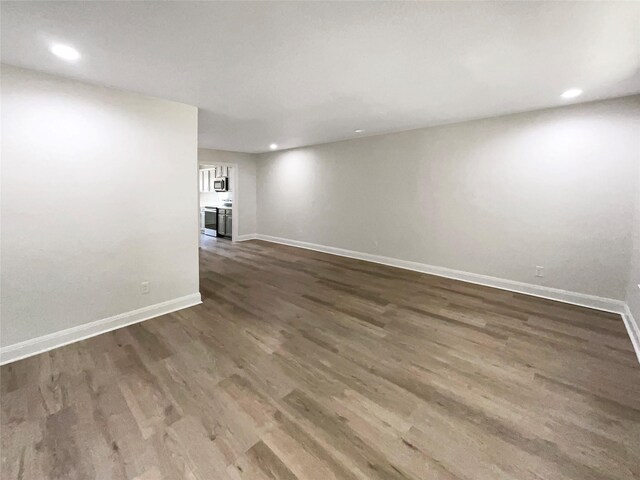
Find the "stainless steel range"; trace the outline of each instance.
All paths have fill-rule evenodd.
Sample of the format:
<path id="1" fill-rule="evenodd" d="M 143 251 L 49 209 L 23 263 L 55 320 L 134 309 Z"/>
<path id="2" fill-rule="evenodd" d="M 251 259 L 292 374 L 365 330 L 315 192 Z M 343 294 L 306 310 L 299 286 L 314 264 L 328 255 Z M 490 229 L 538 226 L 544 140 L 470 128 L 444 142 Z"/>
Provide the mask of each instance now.
<path id="1" fill-rule="evenodd" d="M 215 237 L 217 236 L 218 208 L 216 207 L 210 207 L 206 206 L 202 209 L 203 221 L 203 233 L 206 235 Z"/>

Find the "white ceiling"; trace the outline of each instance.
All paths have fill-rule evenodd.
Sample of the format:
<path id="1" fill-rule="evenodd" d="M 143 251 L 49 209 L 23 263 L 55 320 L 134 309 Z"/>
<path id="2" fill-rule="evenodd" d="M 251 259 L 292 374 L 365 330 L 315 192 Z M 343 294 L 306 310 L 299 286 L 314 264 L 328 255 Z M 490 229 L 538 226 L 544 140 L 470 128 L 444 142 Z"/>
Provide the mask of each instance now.
<path id="1" fill-rule="evenodd" d="M 583 88 L 586 94 L 573 101 L 586 101 L 640 92 L 640 3 L 524 2 L 136 2 L 1 2 L 2 62 L 200 106 L 199 146 L 245 152 L 263 152 L 273 141 L 286 148 L 565 104 L 559 94 L 571 87 Z M 49 54 L 48 46 L 52 41 L 72 44 L 83 54 L 78 63 L 67 63 Z M 353 133 L 356 128 L 366 129 L 364 134 Z"/>

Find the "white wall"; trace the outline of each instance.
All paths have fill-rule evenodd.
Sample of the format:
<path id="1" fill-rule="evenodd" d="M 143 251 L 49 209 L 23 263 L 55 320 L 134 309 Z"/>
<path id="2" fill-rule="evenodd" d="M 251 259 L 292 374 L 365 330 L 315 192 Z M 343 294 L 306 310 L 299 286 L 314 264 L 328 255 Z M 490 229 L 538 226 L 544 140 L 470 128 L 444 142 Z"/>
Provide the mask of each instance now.
<path id="1" fill-rule="evenodd" d="M 186 105 L 132 94 L 2 65 L 2 303 L 1 346 L 6 346 L 166 301 L 198 293 L 197 134 L 197 108 Z M 142 296 L 140 282 L 150 281 L 150 293 Z"/>
<path id="2" fill-rule="evenodd" d="M 624 300 L 631 252 L 631 222 L 638 185 L 640 96 L 565 107 L 263 154 L 258 158 L 258 233 L 448 268 L 620 300 Z M 545 278 L 534 277 L 535 265 L 545 266 Z"/>
<path id="3" fill-rule="evenodd" d="M 233 186 L 236 191 L 236 206 L 239 211 L 238 235 L 254 234 L 256 231 L 256 155 L 245 153 L 232 152 L 200 148 L 198 151 L 198 160 L 200 165 L 234 164 L 238 164 L 238 185 Z"/>
<path id="4" fill-rule="evenodd" d="M 632 220 L 633 237 L 632 256 L 630 267 L 629 281 L 627 285 L 626 300 L 630 310 L 640 329 L 640 188 L 635 196 L 636 207 L 635 216 Z M 640 185 L 640 163 L 639 161 L 637 175 L 639 179 L 638 181 Z M 640 152 L 640 137 L 637 138 L 637 147 Z"/>

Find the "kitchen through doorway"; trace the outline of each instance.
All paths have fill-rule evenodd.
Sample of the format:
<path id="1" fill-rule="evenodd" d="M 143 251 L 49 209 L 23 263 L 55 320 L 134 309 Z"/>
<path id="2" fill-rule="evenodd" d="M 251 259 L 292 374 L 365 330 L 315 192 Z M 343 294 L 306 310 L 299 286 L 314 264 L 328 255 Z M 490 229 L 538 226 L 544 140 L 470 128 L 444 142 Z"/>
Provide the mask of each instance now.
<path id="1" fill-rule="evenodd" d="M 226 163 L 206 164 L 199 164 L 198 178 L 199 196 L 199 212 L 200 218 L 199 227 L 201 236 L 212 237 L 223 240 L 237 241 L 238 235 L 238 205 L 237 201 L 238 179 L 238 165 Z"/>

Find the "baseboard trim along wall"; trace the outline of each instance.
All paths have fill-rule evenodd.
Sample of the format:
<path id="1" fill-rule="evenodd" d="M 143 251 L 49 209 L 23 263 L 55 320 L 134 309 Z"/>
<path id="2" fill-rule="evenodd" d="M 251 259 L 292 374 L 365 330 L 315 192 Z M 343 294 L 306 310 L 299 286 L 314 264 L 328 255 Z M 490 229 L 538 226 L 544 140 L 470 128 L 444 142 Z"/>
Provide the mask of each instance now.
<path id="1" fill-rule="evenodd" d="M 621 315 L 640 363 L 640 327 L 623 301 L 520 282 L 398 259 L 306 242 L 260 234 L 246 234 L 237 236 L 236 241 L 242 242 L 255 239 L 357 259 L 438 276 L 491 287 L 614 313 Z M 190 295 L 167 301 L 50 334 L 0 348 L 0 366 L 9 363 L 120 328 L 202 303 L 200 293 Z"/>
<path id="2" fill-rule="evenodd" d="M 256 239 L 352 258 L 373 262 L 434 275 L 515 292 L 590 308 L 620 314 L 622 317 L 636 354 L 640 363 L 640 326 L 632 315 L 626 303 L 620 300 L 612 299 L 547 287 L 461 271 L 414 262 L 327 246 L 260 234 L 246 234 L 238 237 L 237 241 L 244 241 Z"/>
<path id="3" fill-rule="evenodd" d="M 458 280 L 548 299 L 623 315 L 625 311 L 626 305 L 623 301 L 547 287 L 462 271 L 415 262 L 327 246 L 260 234 L 254 234 L 253 238 L 270 242 L 276 243 L 367 261 Z"/>
<path id="4" fill-rule="evenodd" d="M 0 365 L 2 365 L 44 352 L 120 328 L 202 303 L 200 292 L 167 301 L 74 327 L 63 330 L 15 344 L 0 348 Z"/>
<path id="5" fill-rule="evenodd" d="M 640 363 L 640 326 L 636 320 L 633 316 L 628 306 L 629 305 L 625 305 L 625 311 L 622 315 L 624 322 L 626 328 L 634 348 L 637 358 Z"/>
<path id="6" fill-rule="evenodd" d="M 242 235 L 238 235 L 234 240 L 239 242 L 256 239 L 258 235 L 254 234 L 244 234 Z"/>

